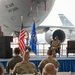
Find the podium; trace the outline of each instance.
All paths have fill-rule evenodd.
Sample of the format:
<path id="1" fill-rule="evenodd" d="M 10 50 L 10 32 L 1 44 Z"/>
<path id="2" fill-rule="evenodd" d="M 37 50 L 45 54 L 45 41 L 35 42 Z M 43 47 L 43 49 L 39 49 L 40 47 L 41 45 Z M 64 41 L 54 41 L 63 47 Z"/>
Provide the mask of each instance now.
<path id="1" fill-rule="evenodd" d="M 0 58 L 11 58 L 12 56 L 12 48 L 10 48 L 10 42 L 14 41 L 13 40 L 13 37 L 11 36 L 4 36 L 0 37 Z"/>

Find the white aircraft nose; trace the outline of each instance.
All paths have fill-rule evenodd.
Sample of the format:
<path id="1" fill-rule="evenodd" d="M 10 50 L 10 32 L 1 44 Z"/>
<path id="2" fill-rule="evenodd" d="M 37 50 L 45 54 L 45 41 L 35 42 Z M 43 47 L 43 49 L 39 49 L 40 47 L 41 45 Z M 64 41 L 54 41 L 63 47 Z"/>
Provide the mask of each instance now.
<path id="1" fill-rule="evenodd" d="M 24 18 L 23 24 L 26 26 L 32 26 L 33 22 L 33 17 L 36 17 L 35 21 L 37 26 L 38 25 L 47 17 L 47 16 L 51 10 L 54 4 L 55 0 L 46 0 L 46 2 L 43 1 L 45 0 L 32 0 L 34 1 L 30 0 L 1 0 L 0 3 L 0 12 L 1 16 L 0 14 L 0 20 L 1 26 L 4 25 L 6 25 L 4 27 L 6 28 L 3 28 L 3 32 L 6 33 L 5 29 L 6 30 L 10 30 L 10 32 L 13 31 L 20 31 L 21 21 L 21 16 L 25 17 Z M 30 28 L 31 27 L 25 29 L 28 31 L 31 31 Z"/>

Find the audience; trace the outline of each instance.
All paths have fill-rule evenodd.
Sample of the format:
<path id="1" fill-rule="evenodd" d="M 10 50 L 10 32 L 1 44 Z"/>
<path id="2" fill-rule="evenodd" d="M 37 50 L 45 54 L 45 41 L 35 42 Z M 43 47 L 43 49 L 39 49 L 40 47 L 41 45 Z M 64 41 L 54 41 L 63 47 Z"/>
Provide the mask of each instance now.
<path id="1" fill-rule="evenodd" d="M 4 75 L 4 69 L 2 64 L 0 62 L 0 75 Z"/>
<path id="2" fill-rule="evenodd" d="M 26 51 L 23 55 L 23 61 L 16 64 L 13 71 L 12 75 L 21 74 L 33 74 L 33 73 L 37 74 L 36 68 L 34 64 L 35 63 L 29 62 L 30 56 L 30 54 L 28 50 L 26 50 Z"/>
<path id="3" fill-rule="evenodd" d="M 48 63 L 53 63 L 56 69 L 58 70 L 59 68 L 59 62 L 54 58 L 53 57 L 53 53 L 51 52 L 54 52 L 50 49 L 49 51 L 48 49 L 47 55 L 48 57 L 41 61 L 38 67 L 38 68 L 40 72 L 41 73 L 42 73 L 43 67 Z"/>
<path id="4" fill-rule="evenodd" d="M 18 47 L 14 49 L 14 55 L 7 63 L 6 70 L 9 74 L 11 69 L 12 71 L 14 67 L 17 63 L 22 61 L 22 57 L 20 57 L 20 49 Z"/>
<path id="5" fill-rule="evenodd" d="M 42 75 L 56 75 L 57 72 L 55 67 L 54 64 L 50 63 L 48 63 L 44 66 L 43 70 Z"/>

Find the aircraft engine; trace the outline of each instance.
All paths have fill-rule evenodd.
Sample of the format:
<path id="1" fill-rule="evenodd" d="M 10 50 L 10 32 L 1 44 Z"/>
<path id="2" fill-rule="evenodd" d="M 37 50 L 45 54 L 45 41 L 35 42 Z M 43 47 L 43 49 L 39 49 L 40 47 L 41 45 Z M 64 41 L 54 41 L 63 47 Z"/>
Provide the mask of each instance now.
<path id="1" fill-rule="evenodd" d="M 61 29 L 58 29 L 53 31 L 49 30 L 45 33 L 45 39 L 50 45 L 50 43 L 54 38 L 55 36 L 59 36 L 58 37 L 62 44 L 63 41 L 64 43 L 64 41 L 66 37 L 66 36 L 65 32 Z"/>

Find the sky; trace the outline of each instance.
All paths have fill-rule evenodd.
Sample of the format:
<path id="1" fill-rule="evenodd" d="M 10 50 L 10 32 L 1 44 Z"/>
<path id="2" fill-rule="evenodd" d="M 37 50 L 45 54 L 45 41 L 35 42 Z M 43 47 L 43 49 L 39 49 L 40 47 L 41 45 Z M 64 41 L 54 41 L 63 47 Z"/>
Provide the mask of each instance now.
<path id="1" fill-rule="evenodd" d="M 59 18 L 58 14 L 64 14 L 71 22 L 71 23 L 75 25 L 75 0 L 56 0 L 54 5 L 50 13 L 47 17 L 40 25 L 52 25 L 50 26 L 55 25 L 53 26 L 58 25 L 56 26 L 62 25 L 62 24 Z"/>

